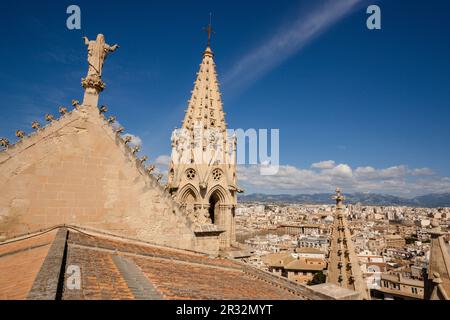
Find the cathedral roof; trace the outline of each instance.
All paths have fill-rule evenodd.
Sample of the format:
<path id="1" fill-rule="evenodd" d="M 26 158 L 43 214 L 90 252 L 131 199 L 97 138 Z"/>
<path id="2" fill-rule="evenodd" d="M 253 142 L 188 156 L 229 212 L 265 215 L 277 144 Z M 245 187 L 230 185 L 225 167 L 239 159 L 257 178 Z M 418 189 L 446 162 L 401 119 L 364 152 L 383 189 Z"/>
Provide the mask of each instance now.
<path id="1" fill-rule="evenodd" d="M 271 281 L 270 274 L 264 279 L 250 268 L 230 260 L 215 258 L 185 250 L 179 250 L 145 243 L 71 227 L 62 227 L 10 242 L 0 243 L 0 298 L 7 299 L 182 299 L 309 299 L 302 286 L 293 283 L 289 286 L 280 285 L 277 279 Z M 67 286 L 69 274 L 63 278 L 59 278 L 59 270 L 65 270 L 70 266 L 79 266 L 81 275 L 81 289 L 72 289 Z M 297 292 L 290 286 L 298 287 Z M 67 254 L 63 260 L 64 250 Z"/>

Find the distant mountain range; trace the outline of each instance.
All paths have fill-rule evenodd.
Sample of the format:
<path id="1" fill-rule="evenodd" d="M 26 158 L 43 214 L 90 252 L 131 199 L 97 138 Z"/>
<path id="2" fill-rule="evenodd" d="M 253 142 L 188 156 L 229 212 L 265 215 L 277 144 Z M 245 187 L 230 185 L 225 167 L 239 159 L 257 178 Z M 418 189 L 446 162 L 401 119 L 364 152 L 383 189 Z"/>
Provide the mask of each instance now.
<path id="1" fill-rule="evenodd" d="M 351 194 L 345 194 L 346 199 L 346 203 L 354 204 L 359 203 L 366 205 L 391 206 L 395 205 L 400 206 L 429 207 L 450 207 L 450 193 L 436 194 L 429 194 L 412 198 L 405 198 L 396 196 L 371 193 L 353 193 Z M 312 204 L 333 204 L 332 194 L 323 193 L 313 194 L 302 194 L 294 195 L 284 194 L 274 195 L 255 193 L 257 194 L 239 195 L 238 200 L 242 202 L 252 202 L 256 201 L 261 202 L 295 203 Z"/>

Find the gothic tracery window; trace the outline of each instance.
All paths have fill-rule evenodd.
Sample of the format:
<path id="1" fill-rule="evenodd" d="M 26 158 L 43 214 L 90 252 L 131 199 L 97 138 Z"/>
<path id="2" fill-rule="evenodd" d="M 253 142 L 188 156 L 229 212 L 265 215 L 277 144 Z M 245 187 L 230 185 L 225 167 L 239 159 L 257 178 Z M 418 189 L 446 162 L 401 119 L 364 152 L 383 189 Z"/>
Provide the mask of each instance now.
<path id="1" fill-rule="evenodd" d="M 196 174 L 195 170 L 191 168 L 192 169 L 188 169 L 186 172 L 186 175 L 187 179 L 192 180 L 195 178 Z"/>
<path id="2" fill-rule="evenodd" d="M 219 181 L 221 178 L 223 174 L 221 170 L 219 169 L 214 169 L 212 172 L 213 179 L 216 181 Z"/>

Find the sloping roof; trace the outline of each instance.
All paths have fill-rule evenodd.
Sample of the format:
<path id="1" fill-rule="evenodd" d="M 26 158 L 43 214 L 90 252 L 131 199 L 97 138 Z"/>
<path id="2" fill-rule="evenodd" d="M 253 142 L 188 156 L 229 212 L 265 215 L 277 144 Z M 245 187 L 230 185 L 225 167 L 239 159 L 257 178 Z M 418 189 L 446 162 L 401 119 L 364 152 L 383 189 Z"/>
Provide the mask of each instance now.
<path id="1" fill-rule="evenodd" d="M 256 299 L 309 299 L 304 293 L 291 288 L 297 284 L 281 286 L 275 281 L 263 279 L 256 273 L 251 273 L 251 268 L 230 260 L 210 257 L 198 253 L 159 246 L 89 232 L 69 227 L 59 229 L 55 237 L 55 231 L 43 233 L 26 240 L 19 240 L 10 244 L 0 243 L 0 294 L 3 299 L 97 299 Z M 65 274 L 63 279 L 57 270 L 66 270 L 70 266 L 79 267 L 81 278 L 81 286 L 79 290 L 68 287 L 72 274 Z M 28 269 L 28 274 L 23 275 L 23 270 Z"/>
<path id="2" fill-rule="evenodd" d="M 49 250 L 51 244 L 57 231 L 53 231 L 42 235 L 31 238 L 2 244 L 0 247 L 0 300 L 13 299 L 25 299 L 29 292 Z"/>
<path id="3" fill-rule="evenodd" d="M 309 271 L 320 271 L 324 269 L 326 264 L 318 262 L 314 263 L 309 262 L 308 259 L 304 259 L 300 258 L 301 259 L 296 259 L 286 264 L 284 268 L 287 270 Z"/>
<path id="4" fill-rule="evenodd" d="M 288 263 L 296 259 L 289 253 L 284 252 L 282 253 L 275 253 L 269 254 L 265 256 L 262 258 L 263 262 L 272 267 L 283 267 Z"/>
<path id="5" fill-rule="evenodd" d="M 313 254 L 326 254 L 321 250 L 316 248 L 308 247 L 303 247 L 301 248 L 296 248 L 295 251 L 296 253 Z"/>

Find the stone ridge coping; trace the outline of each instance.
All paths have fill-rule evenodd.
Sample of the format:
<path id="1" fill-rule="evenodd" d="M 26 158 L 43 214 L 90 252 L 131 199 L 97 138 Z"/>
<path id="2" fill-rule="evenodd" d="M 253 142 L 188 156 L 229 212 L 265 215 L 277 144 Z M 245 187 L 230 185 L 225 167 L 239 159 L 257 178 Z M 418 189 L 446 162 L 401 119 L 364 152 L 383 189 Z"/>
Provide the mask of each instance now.
<path id="1" fill-rule="evenodd" d="M 244 272 L 271 283 L 276 286 L 278 286 L 309 300 L 341 300 L 334 296 L 326 294 L 320 291 L 316 290 L 311 286 L 307 286 L 290 280 L 275 274 L 262 270 L 256 268 L 248 265 L 237 261 L 235 262 L 243 265 Z M 357 298 L 357 292 L 355 292 L 354 300 Z"/>
<path id="2" fill-rule="evenodd" d="M 47 243 L 38 244 L 36 245 L 32 245 L 28 247 L 23 248 L 11 251 L 10 252 L 0 253 L 0 258 L 2 258 L 8 256 L 17 254 L 25 251 L 29 251 L 43 247 L 45 247 L 51 244 L 51 242 L 47 242 Z"/>
<path id="3" fill-rule="evenodd" d="M 196 235 L 219 235 L 224 232 L 225 232 L 225 229 L 213 224 L 206 224 L 202 225 L 195 225 L 194 230 L 193 230 Z"/>
<path id="4" fill-rule="evenodd" d="M 140 300 L 165 300 L 163 295 L 159 292 L 155 286 L 142 271 L 132 260 L 120 256 L 114 255 L 112 259 L 116 267 L 132 293 L 135 299 Z"/>
<path id="5" fill-rule="evenodd" d="M 163 199 L 167 201 L 173 208 L 172 213 L 181 218 L 185 219 L 187 226 L 190 228 L 194 235 L 193 229 L 195 228 L 194 222 L 185 214 L 183 212 L 179 205 L 170 195 L 156 179 L 152 174 L 147 172 L 143 163 L 140 162 L 136 155 L 132 154 L 132 148 L 125 143 L 121 136 L 116 133 L 113 128 L 108 122 L 106 118 L 103 114 L 98 113 L 98 117 L 102 122 L 101 126 L 110 137 L 110 138 L 116 142 L 119 141 L 118 147 L 119 145 L 126 156 L 127 156 L 130 161 L 134 161 L 136 168 L 141 175 L 144 179 L 148 179 L 152 184 L 152 186 L 158 188 Z M 84 112 L 92 113 L 92 106 L 81 106 L 84 108 Z"/>
<path id="6" fill-rule="evenodd" d="M 447 275 L 450 275 L 450 259 L 449 248 L 444 239 L 442 236 L 438 238 L 439 246 L 443 259 L 444 267 L 447 273 Z"/>
<path id="7" fill-rule="evenodd" d="M 61 129 L 68 124 L 74 121 L 78 120 L 79 117 L 72 119 L 75 116 L 79 116 L 79 109 L 73 109 L 60 117 L 60 118 L 54 120 L 27 135 L 22 139 L 19 140 L 0 151 L 0 156 L 7 154 L 9 157 L 4 160 L 0 159 L 0 164 L 6 161 L 15 156 L 22 151 L 34 145 L 43 139 L 44 139 L 50 134 L 56 131 Z M 54 128 L 54 131 L 46 132 L 53 128 Z M 8 153 L 12 151 L 12 154 Z"/>
<path id="8" fill-rule="evenodd" d="M 133 244 L 140 245 L 150 246 L 162 249 L 167 249 L 181 253 L 186 253 L 186 252 L 200 256 L 207 257 L 211 256 L 202 252 L 188 249 L 181 249 L 177 247 L 173 247 L 168 245 L 163 245 L 130 237 L 127 237 L 99 229 L 93 228 L 83 227 L 78 225 L 74 225 L 60 224 L 49 228 L 37 230 L 29 233 L 16 236 L 0 242 L 0 245 L 6 244 L 28 239 L 32 237 L 39 236 L 43 234 L 51 231 L 57 229 L 67 228 L 86 235 L 92 237 L 101 236 L 106 239 L 114 240 L 125 241 L 129 242 Z"/>
<path id="9" fill-rule="evenodd" d="M 172 213 L 185 220 L 187 226 L 192 232 L 192 236 L 195 237 L 195 227 L 194 223 L 182 210 L 179 205 L 161 185 L 152 174 L 146 172 L 144 165 L 139 160 L 132 152 L 130 147 L 124 141 L 119 134 L 116 133 L 113 128 L 102 113 L 100 113 L 98 107 L 80 105 L 80 106 L 63 115 L 59 118 L 52 121 L 45 126 L 30 134 L 25 138 L 6 148 L 0 151 L 0 165 L 18 154 L 22 151 L 31 147 L 51 134 L 59 130 L 73 122 L 83 118 L 87 119 L 89 118 L 95 122 L 101 121 L 100 125 L 111 139 L 115 142 L 117 146 L 121 147 L 124 154 L 130 161 L 134 161 L 136 168 L 141 175 L 150 182 L 152 186 L 158 189 L 161 196 L 172 209 Z M 6 155 L 6 158 L 2 159 L 2 155 Z M 92 116 L 95 114 L 97 117 Z M 53 128 L 55 130 L 49 130 Z"/>
<path id="10" fill-rule="evenodd" d="M 130 237 L 128 237 L 106 231 L 100 229 L 84 227 L 76 225 L 63 225 L 60 227 L 66 227 L 80 233 L 93 237 L 97 237 L 99 236 L 105 239 L 120 241 L 143 246 L 149 246 L 161 249 L 170 250 L 175 251 L 181 253 L 186 253 L 186 252 L 200 256 L 209 257 L 209 255 L 202 252 L 197 251 L 188 249 L 181 249 L 177 247 L 173 247 L 168 245 L 163 245 Z"/>
<path id="11" fill-rule="evenodd" d="M 35 279 L 32 287 L 27 296 L 27 300 L 55 300 L 60 298 L 62 281 L 61 277 L 64 273 L 66 251 L 67 245 L 68 230 L 64 228 L 59 229 L 43 263 Z"/>
<path id="12" fill-rule="evenodd" d="M 156 254 L 142 253 L 137 253 L 128 251 L 111 249 L 98 246 L 93 246 L 78 244 L 74 242 L 68 242 L 69 247 L 107 253 L 120 256 L 127 257 L 131 257 L 150 260 L 164 261 L 170 263 L 181 264 L 193 266 L 201 266 L 215 269 L 233 271 L 243 273 L 242 268 L 238 265 L 235 266 L 237 267 L 220 265 L 206 263 L 199 261 L 190 261 L 184 260 L 177 258 L 172 258 L 162 257 Z"/>
<path id="13" fill-rule="evenodd" d="M 41 229 L 31 232 L 14 236 L 10 238 L 6 239 L 0 241 L 0 245 L 4 245 L 24 240 L 43 235 L 43 234 L 48 233 L 56 229 L 62 228 L 67 226 L 63 225 L 56 225 L 54 226 L 49 228 Z"/>
<path id="14" fill-rule="evenodd" d="M 424 294 L 420 295 L 415 295 L 412 293 L 395 289 L 385 288 L 386 287 L 382 287 L 373 289 L 379 292 L 384 293 L 395 295 L 406 296 L 415 299 L 419 300 L 423 300 L 424 298 Z"/>

